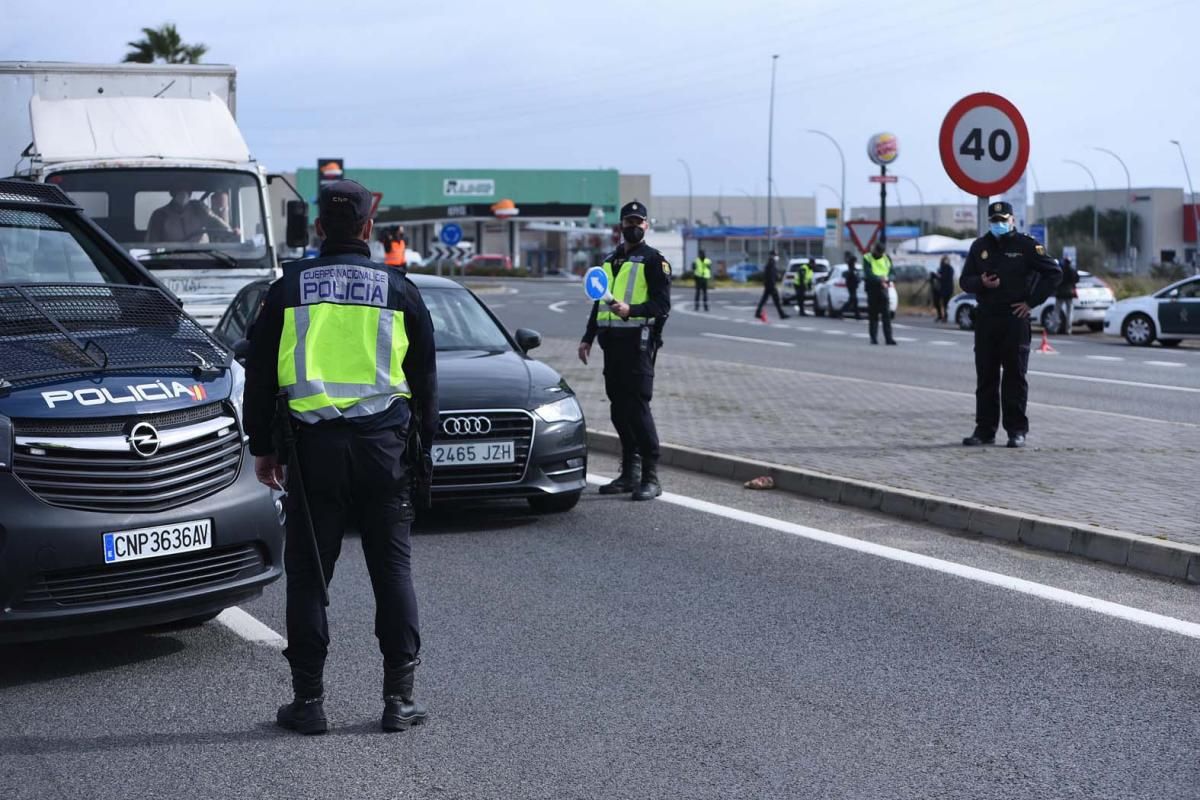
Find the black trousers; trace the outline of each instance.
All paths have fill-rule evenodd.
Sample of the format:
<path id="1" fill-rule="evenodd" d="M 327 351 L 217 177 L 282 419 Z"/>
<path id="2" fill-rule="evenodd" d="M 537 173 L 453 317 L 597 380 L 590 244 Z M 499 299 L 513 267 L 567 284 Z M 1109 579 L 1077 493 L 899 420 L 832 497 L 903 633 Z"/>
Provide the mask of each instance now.
<path id="1" fill-rule="evenodd" d="M 755 312 L 755 316 L 761 316 L 763 312 L 763 308 L 768 298 L 773 299 L 774 304 L 781 319 L 785 314 L 781 302 L 779 293 L 777 287 L 769 284 L 765 284 L 763 292 Z"/>
<path id="2" fill-rule="evenodd" d="M 385 672 L 394 671 L 414 659 L 421 648 L 417 604 L 411 573 L 410 528 L 413 516 L 406 459 L 406 431 L 395 427 L 366 433 L 348 422 L 301 426 L 297 434 L 298 454 L 325 578 L 331 580 L 346 528 L 358 529 L 375 599 L 375 631 L 384 660 Z M 314 697 L 323 694 L 323 669 L 329 645 L 327 619 L 319 588 L 320 575 L 313 560 L 297 498 L 290 492 L 287 501 L 287 528 L 284 561 L 287 580 L 286 622 L 288 646 L 283 652 L 291 667 L 294 691 L 298 697 Z"/>
<path id="3" fill-rule="evenodd" d="M 857 294 L 857 286 L 852 287 L 847 286 L 849 294 L 848 299 L 842 310 L 843 315 L 853 313 L 856 320 L 860 318 L 860 313 Z"/>
<path id="4" fill-rule="evenodd" d="M 889 342 L 893 341 L 890 307 L 887 290 L 880 284 L 868 284 L 867 290 L 869 333 L 871 342 L 877 342 L 877 337 L 880 318 L 882 321 L 885 341 Z"/>
<path id="5" fill-rule="evenodd" d="M 621 442 L 623 454 L 640 453 L 644 461 L 655 462 L 659 459 L 659 439 L 650 406 L 653 390 L 655 352 L 652 343 L 646 351 L 641 350 L 639 329 L 607 333 L 602 337 L 601 344 L 604 354 L 604 372 L 606 393 L 610 403 L 611 420 Z"/>
<path id="6" fill-rule="evenodd" d="M 708 285 L 709 281 L 707 278 L 695 277 L 695 286 L 694 309 L 698 310 L 701 303 L 701 298 L 703 295 L 703 303 L 705 310 L 708 310 Z"/>
<path id="7" fill-rule="evenodd" d="M 1028 394 L 1027 371 L 1031 341 L 1031 321 L 1003 313 L 989 314 L 977 312 L 975 323 L 975 361 L 977 377 L 975 434 L 986 439 L 994 436 L 1003 416 L 1003 427 L 1010 436 L 1028 433 L 1029 426 L 1026 411 Z"/>
<path id="8" fill-rule="evenodd" d="M 940 292 L 932 292 L 932 301 L 935 312 L 936 319 L 941 320 L 946 320 L 947 304 L 946 300 Z"/>
<path id="9" fill-rule="evenodd" d="M 798 283 L 795 288 L 796 294 L 796 299 L 798 307 L 798 313 L 801 315 L 806 315 L 805 304 L 807 294 L 806 287 L 802 284 Z"/>

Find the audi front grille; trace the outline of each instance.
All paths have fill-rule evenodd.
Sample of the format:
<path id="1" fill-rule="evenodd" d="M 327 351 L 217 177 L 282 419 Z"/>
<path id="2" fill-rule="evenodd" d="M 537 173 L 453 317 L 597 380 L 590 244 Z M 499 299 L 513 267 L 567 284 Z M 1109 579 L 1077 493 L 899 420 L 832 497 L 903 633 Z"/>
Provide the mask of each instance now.
<path id="1" fill-rule="evenodd" d="M 514 462 L 502 464 L 483 464 L 456 466 L 438 466 L 434 468 L 432 489 L 467 488 L 481 486 L 494 486 L 521 482 L 524 478 L 531 453 L 534 434 L 534 421 L 530 412 L 513 410 L 486 411 L 454 411 L 441 413 L 434 444 L 457 444 L 475 441 L 514 441 Z M 470 420 L 464 425 L 455 425 L 452 420 Z M 447 430 L 466 432 L 448 433 Z"/>
<path id="2" fill-rule="evenodd" d="M 127 420 L 13 420 L 17 445 L 14 457 L 14 473 L 33 494 L 51 505 L 82 510 L 118 512 L 157 512 L 179 507 L 219 491 L 236 481 L 242 458 L 242 437 L 236 421 L 220 402 L 192 410 L 142 416 Z M 172 440 L 147 458 L 137 454 L 132 448 L 114 449 L 114 443 L 126 438 L 119 432 L 141 422 L 151 423 L 163 438 Z"/>

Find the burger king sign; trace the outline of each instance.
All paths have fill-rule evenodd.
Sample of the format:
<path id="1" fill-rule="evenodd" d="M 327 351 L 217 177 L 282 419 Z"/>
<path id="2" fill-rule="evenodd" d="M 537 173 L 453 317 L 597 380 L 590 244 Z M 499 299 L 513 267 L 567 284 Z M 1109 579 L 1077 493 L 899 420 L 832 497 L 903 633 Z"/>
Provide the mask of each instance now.
<path id="1" fill-rule="evenodd" d="M 880 166 L 887 166 L 891 164 L 897 159 L 899 150 L 897 137 L 893 134 L 884 132 L 872 136 L 868 142 L 867 149 L 868 156 L 873 163 Z"/>

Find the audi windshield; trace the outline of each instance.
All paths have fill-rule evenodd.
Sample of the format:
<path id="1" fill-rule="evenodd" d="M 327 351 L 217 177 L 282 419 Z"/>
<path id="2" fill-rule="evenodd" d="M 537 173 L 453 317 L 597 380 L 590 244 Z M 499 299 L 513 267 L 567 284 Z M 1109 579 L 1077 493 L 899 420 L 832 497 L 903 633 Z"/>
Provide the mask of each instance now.
<path id="1" fill-rule="evenodd" d="M 421 294 L 430 313 L 435 331 L 438 351 L 464 351 L 473 350 L 493 352 L 510 351 L 512 346 L 505 333 L 471 293 L 463 289 L 439 288 L 422 288 Z"/>

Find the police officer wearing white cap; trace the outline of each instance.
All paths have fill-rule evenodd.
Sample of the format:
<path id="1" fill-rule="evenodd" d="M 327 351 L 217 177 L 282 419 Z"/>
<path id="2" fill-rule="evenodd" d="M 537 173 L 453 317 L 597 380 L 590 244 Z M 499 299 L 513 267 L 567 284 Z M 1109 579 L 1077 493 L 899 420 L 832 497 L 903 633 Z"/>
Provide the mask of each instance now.
<path id="1" fill-rule="evenodd" d="M 635 200 L 624 205 L 620 211 L 623 241 L 603 264 L 614 299 L 611 304 L 594 303 L 578 352 L 581 361 L 587 365 L 593 342 L 598 338 L 605 357 L 604 373 L 606 393 L 610 401 L 611 419 L 620 439 L 622 450 L 621 472 L 615 480 L 600 488 L 600 494 L 632 494 L 633 500 L 650 500 L 662 494 L 656 468 L 659 455 L 659 442 L 650 406 L 653 390 L 654 366 L 663 328 L 670 310 L 670 266 L 661 253 L 644 242 L 645 231 L 649 228 L 647 207 Z"/>
<path id="2" fill-rule="evenodd" d="M 1024 447 L 1029 424 L 1026 414 L 1028 387 L 1026 376 L 1031 340 L 1030 312 L 1053 294 L 1063 275 L 1058 264 L 1035 239 L 1015 229 L 1012 205 L 999 200 L 989 205 L 989 232 L 975 241 L 970 248 L 960 279 L 961 288 L 977 297 L 974 333 L 977 381 L 976 396 L 976 422 L 974 432 L 962 441 L 965 446 L 993 445 L 1002 415 L 1010 449 Z"/>

